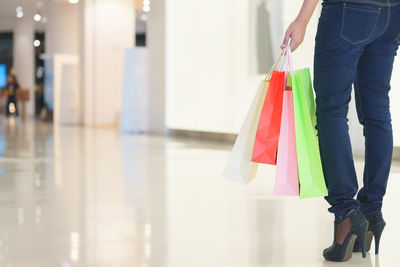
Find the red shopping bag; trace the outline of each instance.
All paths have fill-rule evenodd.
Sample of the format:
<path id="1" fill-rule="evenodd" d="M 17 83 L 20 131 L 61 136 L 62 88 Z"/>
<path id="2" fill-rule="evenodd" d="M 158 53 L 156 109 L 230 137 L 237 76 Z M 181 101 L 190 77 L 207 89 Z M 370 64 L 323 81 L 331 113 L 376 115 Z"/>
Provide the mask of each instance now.
<path id="1" fill-rule="evenodd" d="M 265 99 L 258 125 L 252 156 L 252 161 L 255 162 L 276 165 L 277 151 L 279 139 L 282 113 L 283 97 L 285 82 L 285 72 L 273 71 L 268 89 L 267 95 Z"/>

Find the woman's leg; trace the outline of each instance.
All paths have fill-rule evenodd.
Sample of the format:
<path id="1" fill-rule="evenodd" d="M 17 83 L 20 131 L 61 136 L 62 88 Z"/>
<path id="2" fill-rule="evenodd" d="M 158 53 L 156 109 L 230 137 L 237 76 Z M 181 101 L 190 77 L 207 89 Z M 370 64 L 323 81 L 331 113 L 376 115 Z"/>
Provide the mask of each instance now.
<path id="1" fill-rule="evenodd" d="M 317 32 L 316 41 L 314 67 L 314 87 L 316 94 L 317 127 L 322 165 L 329 195 L 326 199 L 332 207 L 328 210 L 335 214 L 336 220 L 341 221 L 346 214 L 353 209 L 359 209 L 359 202 L 354 198 L 358 190 L 358 186 L 347 122 L 348 106 L 351 96 L 352 85 L 356 77 L 358 61 L 363 51 L 364 46 L 351 44 L 341 37 L 342 29 L 341 21 L 343 9 L 342 4 L 324 5 Z"/>
<path id="2" fill-rule="evenodd" d="M 382 201 L 385 193 L 391 165 L 393 148 L 393 140 L 390 109 L 389 90 L 394 60 L 399 43 L 396 39 L 400 31 L 400 16 L 399 12 L 392 14 L 391 21 L 385 33 L 371 43 L 366 46 L 363 54 L 360 59 L 355 87 L 356 103 L 359 120 L 364 129 L 365 143 L 365 162 L 363 179 L 364 185 L 358 194 L 357 198 L 361 203 L 361 210 L 366 217 L 381 216 Z"/>

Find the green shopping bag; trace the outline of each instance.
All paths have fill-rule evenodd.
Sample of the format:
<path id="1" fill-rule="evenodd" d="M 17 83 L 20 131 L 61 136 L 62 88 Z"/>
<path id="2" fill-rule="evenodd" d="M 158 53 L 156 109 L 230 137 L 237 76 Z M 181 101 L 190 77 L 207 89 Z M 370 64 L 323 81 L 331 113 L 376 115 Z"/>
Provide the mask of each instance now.
<path id="1" fill-rule="evenodd" d="M 298 164 L 298 169 L 300 188 L 300 198 L 306 198 L 324 196 L 328 194 L 323 174 L 319 150 L 317 131 L 315 128 L 316 124 L 315 105 L 309 68 L 306 68 L 295 72 L 292 76 L 292 84 L 294 111 L 295 126 L 296 144 Z"/>

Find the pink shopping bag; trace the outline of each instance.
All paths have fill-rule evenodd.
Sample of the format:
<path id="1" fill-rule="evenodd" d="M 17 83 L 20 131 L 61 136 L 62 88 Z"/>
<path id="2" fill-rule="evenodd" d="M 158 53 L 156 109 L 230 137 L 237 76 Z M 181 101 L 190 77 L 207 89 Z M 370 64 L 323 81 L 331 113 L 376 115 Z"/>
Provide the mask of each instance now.
<path id="1" fill-rule="evenodd" d="M 295 127 L 294 121 L 293 98 L 291 90 L 284 90 L 282 114 L 281 129 L 279 139 L 277 156 L 276 175 L 275 180 L 274 195 L 299 196 L 299 184 L 297 162 L 296 146 Z"/>

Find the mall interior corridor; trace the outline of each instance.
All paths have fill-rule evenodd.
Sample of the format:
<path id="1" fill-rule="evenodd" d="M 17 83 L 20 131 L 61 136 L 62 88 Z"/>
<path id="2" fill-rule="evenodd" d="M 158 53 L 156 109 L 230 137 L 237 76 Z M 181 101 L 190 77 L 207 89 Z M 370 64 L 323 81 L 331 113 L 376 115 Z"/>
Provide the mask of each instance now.
<path id="1" fill-rule="evenodd" d="M 400 54 L 393 58 L 400 41 L 400 0 L 344 0 L 332 1 L 312 0 L 217 0 L 0 0 L 0 267 L 367 267 L 399 267 L 400 204 Z M 389 174 L 389 182 L 384 200 L 383 215 L 387 224 L 380 243 L 380 254 L 376 257 L 374 243 L 364 259 L 360 253 L 353 253 L 352 258 L 341 264 L 324 260 L 347 260 L 353 247 L 354 231 L 362 238 L 368 223 L 360 216 L 362 223 L 345 224 L 359 212 L 347 213 L 359 205 L 351 199 L 356 190 L 352 154 L 361 187 L 365 160 L 371 187 L 368 202 L 379 203 Z M 322 252 L 334 241 L 334 219 L 324 198 L 328 193 L 334 199 L 337 195 L 340 209 L 350 219 L 336 225 L 338 243 L 346 235 L 340 255 Z M 382 220 L 364 211 L 377 237 L 382 227 Z M 245 185 L 253 176 L 256 165 L 260 161 L 255 179 Z"/>
<path id="2" fill-rule="evenodd" d="M 69 266 L 84 267 L 192 267 L 325 266 L 337 266 L 335 263 L 323 261 L 321 252 L 332 240 L 332 217 L 327 215 L 327 205 L 322 198 L 308 200 L 286 197 L 276 197 L 272 194 L 274 167 L 263 166 L 256 180 L 247 187 L 222 178 L 221 173 L 232 145 L 181 138 L 173 138 L 144 135 L 122 135 L 115 129 L 71 127 L 55 127 L 51 124 L 27 122 L 21 124 L 19 120 L 0 118 L 0 267 L 65 267 Z M 388 223 L 381 246 L 381 254 L 377 258 L 371 251 L 364 260 L 358 252 L 344 266 L 396 266 L 398 261 L 396 241 L 400 235 L 399 228 L 391 227 L 400 224 L 400 216 L 397 209 L 400 197 L 396 189 L 400 187 L 400 163 L 393 164 L 384 211 Z M 362 172 L 362 162 L 357 160 L 357 171 Z"/>

